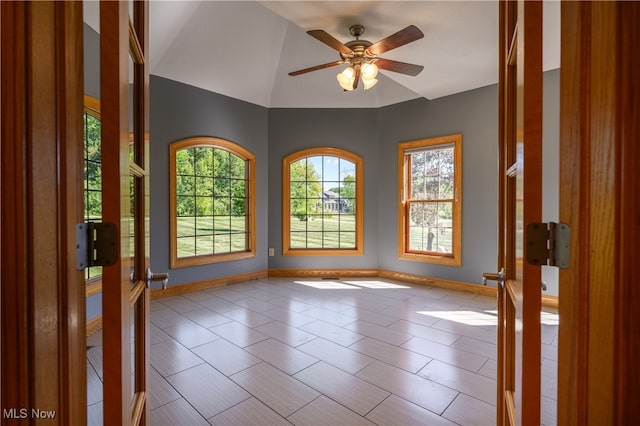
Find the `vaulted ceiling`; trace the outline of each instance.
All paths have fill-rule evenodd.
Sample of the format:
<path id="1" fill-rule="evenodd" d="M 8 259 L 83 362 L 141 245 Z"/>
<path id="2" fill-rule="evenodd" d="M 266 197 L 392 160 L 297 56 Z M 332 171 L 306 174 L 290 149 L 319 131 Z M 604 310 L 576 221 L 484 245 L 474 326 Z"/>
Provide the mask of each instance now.
<path id="1" fill-rule="evenodd" d="M 498 1 L 171 1 L 170 1 L 150 1 L 150 70 L 152 74 L 267 107 L 379 107 L 421 97 L 432 99 L 496 83 L 498 78 Z M 425 34 L 424 38 L 382 54 L 384 58 L 423 65 L 425 69 L 416 77 L 381 70 L 375 87 L 367 91 L 360 88 L 351 92 L 343 92 L 335 77 L 346 65 L 329 68 L 293 77 L 288 72 L 341 59 L 338 52 L 306 34 L 307 30 L 322 29 L 344 43 L 353 39 L 348 28 L 354 24 L 365 25 L 365 32 L 361 38 L 375 42 L 410 25 L 415 25 Z M 544 1 L 544 69 L 559 68 L 560 30 L 559 1 Z M 97 2 L 85 2 L 85 21 L 99 32 Z"/>

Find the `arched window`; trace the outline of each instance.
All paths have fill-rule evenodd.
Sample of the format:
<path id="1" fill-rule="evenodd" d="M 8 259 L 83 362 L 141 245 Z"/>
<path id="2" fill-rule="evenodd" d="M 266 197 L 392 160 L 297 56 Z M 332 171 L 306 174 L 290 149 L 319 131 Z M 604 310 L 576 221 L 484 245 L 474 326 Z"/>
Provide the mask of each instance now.
<path id="1" fill-rule="evenodd" d="M 226 140 L 208 137 L 198 137 L 181 140 L 170 145 L 170 195 L 171 267 L 175 268 L 255 257 L 255 156 L 241 146 Z"/>
<path id="2" fill-rule="evenodd" d="M 342 149 L 324 147 L 302 150 L 287 156 L 283 161 L 283 255 L 363 255 L 363 161 L 361 157 Z"/>

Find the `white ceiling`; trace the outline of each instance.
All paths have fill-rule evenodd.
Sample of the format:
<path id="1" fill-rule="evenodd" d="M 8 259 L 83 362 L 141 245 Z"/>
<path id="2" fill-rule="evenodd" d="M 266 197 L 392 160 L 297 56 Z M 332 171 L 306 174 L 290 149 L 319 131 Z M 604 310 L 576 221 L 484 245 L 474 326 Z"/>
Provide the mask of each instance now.
<path id="1" fill-rule="evenodd" d="M 380 107 L 420 97 L 432 99 L 497 83 L 498 1 L 238 1 L 151 1 L 150 5 L 150 70 L 152 74 L 267 107 Z M 380 57 L 424 65 L 424 70 L 415 77 L 382 70 L 378 77 L 379 83 L 367 92 L 360 88 L 351 92 L 343 92 L 335 77 L 345 66 L 333 67 L 293 77 L 289 76 L 289 72 L 340 59 L 337 52 L 305 33 L 309 29 L 323 29 L 342 42 L 350 41 L 349 27 L 355 23 L 364 25 L 366 29 L 362 39 L 375 42 L 412 24 L 421 29 L 425 38 L 385 53 Z M 559 68 L 560 30 L 560 2 L 545 1 L 544 69 Z M 85 20 L 97 31 L 97 3 L 89 2 L 85 4 Z"/>

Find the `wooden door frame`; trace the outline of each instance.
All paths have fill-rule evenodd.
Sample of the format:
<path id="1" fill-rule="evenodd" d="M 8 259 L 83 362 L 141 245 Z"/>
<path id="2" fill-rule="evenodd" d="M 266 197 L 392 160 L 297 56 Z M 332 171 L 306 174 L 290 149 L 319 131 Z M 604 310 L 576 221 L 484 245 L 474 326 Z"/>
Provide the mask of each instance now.
<path id="1" fill-rule="evenodd" d="M 541 286 L 541 267 L 524 261 L 525 254 L 530 248 L 524 244 L 517 246 L 518 234 L 525 240 L 525 229 L 529 224 L 541 221 L 542 197 L 542 3 L 538 1 L 511 0 L 499 3 L 499 157 L 499 254 L 498 267 L 504 270 L 504 281 L 498 287 L 497 420 L 498 424 L 528 424 L 535 425 L 540 423 L 540 396 L 541 392 L 540 373 L 541 345 L 540 338 Z"/>
<path id="2" fill-rule="evenodd" d="M 640 58 L 637 54 L 637 42 L 640 38 L 640 2 L 563 2 L 561 8 L 561 82 L 560 125 L 560 220 L 571 225 L 571 268 L 560 273 L 560 305 L 558 387 L 558 424 L 622 424 L 640 417 L 637 388 L 640 383 L 640 325 L 637 319 L 640 306 L 638 243 L 640 235 L 640 86 L 637 73 L 640 68 Z"/>
<path id="3" fill-rule="evenodd" d="M 82 118 L 83 101 L 82 4 L 74 2 L 0 2 L 1 122 L 1 160 L 0 205 L 12 207 L 1 209 L 0 237 L 2 289 L 2 347 L 13 349 L 2 353 L 1 411 L 14 409 L 15 416 L 34 418 L 33 409 L 56 412 L 51 424 L 83 424 L 86 420 L 86 369 L 77 367 L 86 365 L 85 340 L 85 303 L 82 273 L 76 270 L 75 224 L 82 221 Z"/>

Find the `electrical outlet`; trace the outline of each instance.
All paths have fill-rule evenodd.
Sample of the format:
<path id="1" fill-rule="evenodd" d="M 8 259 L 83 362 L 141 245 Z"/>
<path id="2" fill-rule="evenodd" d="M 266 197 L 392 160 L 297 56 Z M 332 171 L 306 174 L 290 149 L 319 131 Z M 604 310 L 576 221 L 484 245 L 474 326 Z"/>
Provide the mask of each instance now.
<path id="1" fill-rule="evenodd" d="M 271 257 L 275 255 L 275 249 L 273 248 L 269 248 L 268 251 L 268 255 Z"/>

